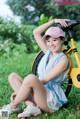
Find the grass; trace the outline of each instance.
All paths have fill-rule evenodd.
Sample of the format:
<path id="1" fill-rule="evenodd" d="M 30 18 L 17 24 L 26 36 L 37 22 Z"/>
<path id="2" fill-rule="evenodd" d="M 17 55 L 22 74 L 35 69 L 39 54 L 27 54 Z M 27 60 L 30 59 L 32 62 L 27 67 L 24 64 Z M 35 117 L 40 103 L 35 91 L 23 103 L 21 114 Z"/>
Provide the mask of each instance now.
<path id="1" fill-rule="evenodd" d="M 10 73 L 15 72 L 22 76 L 22 78 L 23 78 L 30 73 L 31 73 L 31 67 L 33 62 L 36 55 L 36 53 L 26 54 L 25 52 L 23 53 L 19 53 L 17 50 L 16 52 L 12 52 L 7 54 L 5 52 L 4 54 L 0 56 L 0 107 L 1 107 L 6 104 L 10 102 L 10 95 L 13 91 L 10 86 L 8 82 L 8 77 Z M 80 89 L 77 88 L 73 86 L 69 96 L 68 97 L 69 103 L 68 101 L 68 106 L 65 108 L 61 108 L 60 110 L 56 111 L 53 113 L 43 113 L 38 116 L 34 117 L 27 118 L 30 119 L 80 119 Z M 18 119 L 16 114 L 12 114 L 10 117 L 10 119 Z M 23 109 L 25 106 L 23 103 L 22 105 Z"/>

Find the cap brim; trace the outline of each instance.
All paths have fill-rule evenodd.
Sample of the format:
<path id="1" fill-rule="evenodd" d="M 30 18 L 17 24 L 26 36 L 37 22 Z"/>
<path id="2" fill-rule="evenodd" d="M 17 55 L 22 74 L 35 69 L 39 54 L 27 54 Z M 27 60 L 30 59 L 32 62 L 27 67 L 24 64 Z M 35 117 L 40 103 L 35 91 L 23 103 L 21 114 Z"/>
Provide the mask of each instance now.
<path id="1" fill-rule="evenodd" d="M 54 35 L 54 37 L 49 35 L 43 35 L 42 39 L 45 40 L 47 36 L 49 36 L 55 39 L 61 37 L 66 38 L 63 36 L 59 36 L 55 37 Z"/>

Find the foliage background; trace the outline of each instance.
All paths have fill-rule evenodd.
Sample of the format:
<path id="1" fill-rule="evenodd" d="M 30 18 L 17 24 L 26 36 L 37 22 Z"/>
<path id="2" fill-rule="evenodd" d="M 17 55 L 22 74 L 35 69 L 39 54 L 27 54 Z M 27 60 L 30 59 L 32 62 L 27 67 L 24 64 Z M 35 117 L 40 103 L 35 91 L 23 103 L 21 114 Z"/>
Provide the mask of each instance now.
<path id="1" fill-rule="evenodd" d="M 54 0 L 39 0 L 41 1 L 37 0 L 30 0 L 32 1 L 28 0 L 24 1 L 22 0 L 18 1 L 18 0 L 13 1 L 15 0 L 8 0 L 7 3 L 10 7 L 16 16 L 17 15 L 22 16 L 22 21 L 26 23 L 27 22 L 31 24 L 31 23 L 38 24 L 35 22 L 39 21 L 39 18 L 42 13 L 43 13 L 47 16 L 49 16 L 47 17 L 53 16 L 53 18 L 65 18 L 65 17 L 69 19 L 80 19 L 80 13 L 79 15 L 80 9 L 80 8 L 78 4 L 77 5 L 73 4 L 64 5 L 54 4 Z"/>
<path id="2" fill-rule="evenodd" d="M 10 94 L 13 92 L 8 82 L 8 77 L 11 72 L 15 72 L 22 76 L 22 78 L 23 78 L 30 73 L 31 73 L 31 67 L 35 57 L 36 56 L 38 51 L 40 50 L 35 41 L 33 35 L 33 30 L 38 26 L 54 18 L 63 18 L 80 20 L 80 5 L 62 5 L 54 4 L 54 1 L 52 0 L 11 0 L 7 0 L 7 3 L 10 7 L 15 15 L 21 16 L 21 24 L 16 24 L 11 18 L 11 20 L 0 18 L 0 106 L 2 106 L 5 104 L 10 102 Z M 40 118 L 47 119 L 72 119 L 80 119 L 80 90 L 75 88 L 74 85 L 69 96 L 69 106 L 49 115 L 49 114 L 44 113 L 41 115 L 37 117 L 34 118 L 38 119 L 42 119 Z M 78 48 L 79 48 L 80 43 L 79 38 L 80 40 L 80 25 L 79 25 L 75 27 L 73 31 L 73 34 L 75 38 L 78 43 L 77 44 Z M 10 119 L 17 119 L 17 115 L 11 115 Z M 80 52 L 80 49 L 77 50 L 79 50 Z M 74 61 L 74 56 L 73 59 Z M 24 104 L 23 107 L 24 109 Z"/>
<path id="3" fill-rule="evenodd" d="M 33 30 L 38 26 L 54 18 L 60 18 L 73 19 L 80 20 L 80 8 L 78 4 L 77 5 L 73 4 L 65 5 L 54 4 L 54 1 L 52 0 L 40 0 L 42 1 L 36 0 L 25 0 L 27 1 L 19 0 L 7 0 L 7 2 L 6 2 L 10 7 L 14 14 L 15 15 L 21 16 L 21 24 L 16 24 L 12 19 L 10 20 L 0 18 L 0 43 L 5 44 L 3 43 L 7 40 L 12 43 L 19 44 L 25 43 L 26 47 L 26 52 L 30 53 L 32 52 L 36 52 L 40 50 L 35 41 L 33 35 Z M 78 26 L 74 28 L 73 33 L 74 38 L 78 41 L 80 37 L 80 31 L 79 33 L 80 25 L 78 25 Z M 0 47 L 1 51 L 3 50 L 2 46 Z M 13 47 L 13 46 L 14 45 L 10 46 Z M 8 47 L 8 44 L 7 45 Z"/>

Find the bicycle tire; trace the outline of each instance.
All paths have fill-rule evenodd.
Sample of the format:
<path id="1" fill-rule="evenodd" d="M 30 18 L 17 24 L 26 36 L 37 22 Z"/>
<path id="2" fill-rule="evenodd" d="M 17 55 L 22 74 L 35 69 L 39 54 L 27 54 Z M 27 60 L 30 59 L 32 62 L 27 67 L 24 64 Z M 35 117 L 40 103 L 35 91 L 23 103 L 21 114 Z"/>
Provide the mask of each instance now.
<path id="1" fill-rule="evenodd" d="M 44 55 L 43 51 L 40 51 L 36 57 L 33 63 L 33 65 L 32 65 L 32 72 L 33 74 L 37 75 L 37 68 L 38 68 L 38 66 L 41 59 Z M 67 82 L 66 82 L 66 85 L 65 84 L 64 82 L 62 86 L 64 88 L 64 92 L 65 92 L 66 97 L 68 97 L 69 94 L 71 90 L 72 87 L 72 81 L 71 78 L 67 78 Z M 65 86 L 66 86 L 66 87 Z M 64 87 L 65 87 L 65 88 Z"/>

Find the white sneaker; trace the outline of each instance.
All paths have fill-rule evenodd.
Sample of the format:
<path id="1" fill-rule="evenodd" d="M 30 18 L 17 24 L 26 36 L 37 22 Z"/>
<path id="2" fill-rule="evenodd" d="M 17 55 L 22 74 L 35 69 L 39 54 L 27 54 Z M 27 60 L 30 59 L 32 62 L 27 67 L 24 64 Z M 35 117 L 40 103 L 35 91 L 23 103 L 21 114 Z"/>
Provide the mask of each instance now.
<path id="1" fill-rule="evenodd" d="M 3 109 L 0 109 L 0 114 L 1 116 L 2 111 L 8 111 L 8 114 L 17 113 L 21 111 L 22 109 L 20 105 L 16 108 L 11 108 L 9 104 L 5 105 L 1 108 Z"/>
<path id="2" fill-rule="evenodd" d="M 33 106 L 33 104 L 31 104 L 27 106 L 26 109 L 24 109 L 23 113 L 18 114 L 18 118 L 25 117 L 35 116 L 41 113 L 41 111 L 37 106 Z"/>

